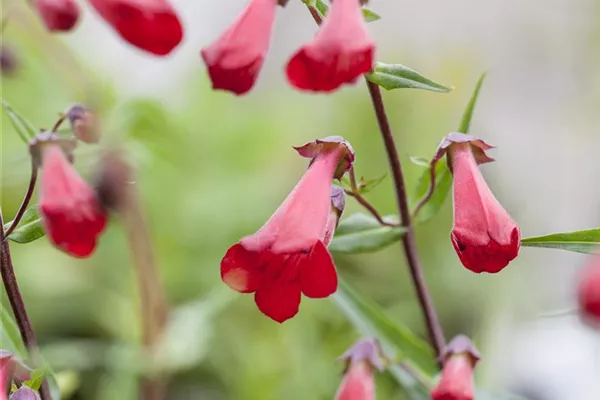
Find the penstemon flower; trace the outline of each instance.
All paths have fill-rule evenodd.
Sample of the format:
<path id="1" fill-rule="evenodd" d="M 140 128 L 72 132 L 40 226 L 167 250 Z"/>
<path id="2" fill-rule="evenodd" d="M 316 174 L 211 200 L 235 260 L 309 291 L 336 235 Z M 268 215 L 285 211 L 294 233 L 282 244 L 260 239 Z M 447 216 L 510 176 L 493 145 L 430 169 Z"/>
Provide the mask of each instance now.
<path id="1" fill-rule="evenodd" d="M 338 89 L 341 85 L 353 83 L 362 75 L 371 71 L 374 63 L 375 44 L 368 34 L 366 24 L 363 18 L 359 0 L 335 0 L 331 5 L 330 11 L 321 26 L 319 31 L 313 41 L 301 48 L 290 60 L 287 66 L 287 76 L 290 83 L 298 89 L 319 92 L 328 92 Z"/>
<path id="2" fill-rule="evenodd" d="M 298 311 L 302 293 L 309 298 L 326 298 L 337 290 L 337 275 L 333 260 L 327 249 L 343 207 L 341 189 L 332 186 L 333 177 L 340 177 L 351 164 L 354 156 L 347 144 L 336 137 L 308 144 L 297 149 L 301 155 L 313 157 L 310 166 L 296 186 L 266 224 L 255 233 L 242 239 L 228 250 L 221 263 L 221 274 L 223 281 L 233 289 L 242 293 L 255 293 L 255 301 L 261 312 L 280 323 L 294 316 Z"/>
<path id="3" fill-rule="evenodd" d="M 246 8 L 233 24 L 212 44 L 202 49 L 201 54 L 206 65 L 212 82 L 213 88 L 232 92 L 238 95 L 244 94 L 251 90 L 255 83 L 262 66 L 269 47 L 276 8 L 278 4 L 278 0 L 250 0 Z"/>

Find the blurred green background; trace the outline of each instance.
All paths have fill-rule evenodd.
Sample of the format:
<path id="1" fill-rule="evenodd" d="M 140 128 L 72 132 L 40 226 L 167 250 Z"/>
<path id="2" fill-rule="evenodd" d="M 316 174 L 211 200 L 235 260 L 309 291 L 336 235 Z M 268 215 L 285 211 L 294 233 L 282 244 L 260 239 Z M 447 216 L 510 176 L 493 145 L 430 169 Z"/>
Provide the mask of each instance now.
<path id="1" fill-rule="evenodd" d="M 189 30 L 182 50 L 163 60 L 152 59 L 118 41 L 88 10 L 81 27 L 67 37 L 47 35 L 31 11 L 16 1 L 4 1 L 3 14 L 10 9 L 10 21 L 1 40 L 15 51 L 19 66 L 13 76 L 2 76 L 2 97 L 39 128 L 50 127 L 59 112 L 75 101 L 92 105 L 103 118 L 105 133 L 100 146 L 79 145 L 75 162 L 82 174 L 90 178 L 103 146 L 122 143 L 134 163 L 161 275 L 171 306 L 180 310 L 173 352 L 177 369 L 169 385 L 169 399 L 303 400 L 332 398 L 341 378 L 342 365 L 334 360 L 359 337 L 332 301 L 303 299 L 299 315 L 280 326 L 258 312 L 251 296 L 231 292 L 219 279 L 219 262 L 228 247 L 263 224 L 302 175 L 306 162 L 295 155 L 292 147 L 327 135 L 343 135 L 356 149 L 358 174 L 372 179 L 387 172 L 387 163 L 369 98 L 362 83 L 325 97 L 294 92 L 283 80 L 282 66 L 289 54 L 288 47 L 307 41 L 314 29 L 298 3 L 280 12 L 272 54 L 253 93 L 241 98 L 212 90 L 196 52 L 218 34 L 241 8 L 243 3 L 220 5 L 177 1 Z M 139 340 L 138 303 L 131 262 L 120 221 L 113 219 L 93 258 L 75 261 L 51 247 L 45 237 L 29 245 L 11 245 L 16 271 L 43 353 L 55 368 L 62 386 L 71 399 L 135 399 L 138 383 L 129 371 L 131 360 L 128 344 Z M 451 203 L 448 199 L 440 215 L 418 229 L 418 245 L 430 287 L 448 337 L 458 333 L 468 333 L 488 356 L 480 365 L 479 380 L 490 387 L 521 386 L 521 382 L 497 377 L 496 369 L 504 354 L 495 348 L 499 322 L 511 331 L 510 318 L 534 315 L 540 304 L 548 311 L 570 301 L 549 295 L 556 283 L 544 275 L 526 276 L 553 256 L 525 255 L 499 276 L 476 276 L 462 268 L 448 239 L 452 221 Z M 413 189 L 423 169 L 410 163 L 409 156 L 431 156 L 442 136 L 456 128 L 479 73 L 498 62 L 468 35 L 479 36 L 476 30 L 464 29 L 464 36 L 431 45 L 424 36 L 390 37 L 402 8 L 374 1 L 371 7 L 385 16 L 383 20 L 369 26 L 380 43 L 380 58 L 387 62 L 400 62 L 457 89 L 447 95 L 410 90 L 385 93 L 385 99 L 404 164 L 408 188 Z M 583 153 L 560 144 L 535 146 L 514 132 L 494 137 L 494 130 L 510 131 L 509 125 L 495 124 L 502 119 L 520 122 L 518 109 L 531 104 L 517 96 L 550 101 L 564 92 L 549 93 L 524 83 L 530 75 L 535 84 L 535 61 L 518 65 L 508 74 L 490 75 L 492 89 L 485 85 L 473 124 L 473 134 L 488 135 L 505 147 L 499 162 L 487 169 L 490 186 L 514 218 L 529 223 L 521 229 L 527 235 L 594 225 L 598 212 L 584 212 L 584 216 L 544 214 L 538 220 L 571 221 L 575 226 L 536 223 L 534 205 L 553 193 L 525 192 L 544 177 L 542 169 L 526 163 L 538 152 L 576 158 Z M 404 322 L 423 338 L 427 337 L 399 243 L 375 254 L 335 257 L 339 273 L 385 309 L 389 317 Z M 29 177 L 28 151 L 2 114 L 0 203 L 7 222 L 18 208 Z M 580 118 L 571 125 L 573 138 L 589 138 L 596 118 L 592 105 L 600 96 L 597 70 L 566 69 L 566 74 L 592 76 L 575 106 L 566 95 L 560 108 Z M 393 190 L 389 178 L 366 197 L 384 214 L 395 213 Z M 428 1 L 419 12 L 432 36 L 444 37 L 438 2 Z M 584 38 L 570 42 L 584 49 L 597 49 L 584 60 L 596 62 L 600 22 L 595 18 Z M 378 399 L 400 399 L 394 380 L 378 377 Z M 536 43 L 529 35 L 508 40 L 532 39 L 523 48 L 532 50 L 544 63 L 547 48 L 541 32 Z M 484 22 L 494 11 L 478 8 L 480 35 L 497 37 L 502 30 L 485 29 Z M 527 111 L 551 123 L 552 104 Z M 554 19 L 537 19 L 533 12 L 528 19 L 532 26 L 547 27 Z M 204 12 L 202 30 L 191 26 L 195 13 Z M 362 210 L 349 198 L 345 216 Z M 599 11 L 598 2 L 587 2 L 579 8 Z M 498 48 L 500 65 L 511 53 Z M 591 204 L 597 204 L 598 196 L 586 193 Z M 474 2 L 459 2 L 464 11 Z M 507 113 L 492 114 L 494 105 Z M 559 19 L 562 8 L 551 9 L 554 14 Z M 549 289 L 537 293 L 536 283 Z M 553 161 L 540 154 L 541 163 Z M 501 108 L 515 101 L 514 109 Z M 536 58 L 528 52 L 522 59 Z M 581 260 L 567 259 L 573 266 Z M 548 188 L 552 181 L 538 183 Z M 580 396 L 565 400 L 587 400 Z"/>

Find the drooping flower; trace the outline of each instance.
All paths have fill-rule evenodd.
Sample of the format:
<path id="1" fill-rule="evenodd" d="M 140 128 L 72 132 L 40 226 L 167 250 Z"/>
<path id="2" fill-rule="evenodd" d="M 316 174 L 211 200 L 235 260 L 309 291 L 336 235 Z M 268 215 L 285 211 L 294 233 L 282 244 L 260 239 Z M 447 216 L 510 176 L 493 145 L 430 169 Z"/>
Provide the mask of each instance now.
<path id="1" fill-rule="evenodd" d="M 228 250 L 221 262 L 221 276 L 224 282 L 236 291 L 243 293 L 255 293 L 255 301 L 261 312 L 280 323 L 294 316 L 298 311 L 302 293 L 309 298 L 326 298 L 337 290 L 337 276 L 333 260 L 326 247 L 331 239 L 342 208 L 340 189 L 332 186 L 333 177 L 340 178 L 345 171 L 338 168 L 342 166 L 350 166 L 354 156 L 347 144 L 336 137 L 317 142 L 313 151 L 307 150 L 312 144 L 296 149 L 303 155 L 310 154 L 315 155 L 308 169 L 293 190 L 269 220 L 254 234 L 242 239 Z"/>
<path id="2" fill-rule="evenodd" d="M 473 400 L 475 391 L 473 373 L 474 368 L 480 357 L 477 350 L 466 336 L 460 335 L 455 338 L 448 344 L 444 353 L 444 365 L 440 380 L 431 392 L 431 396 L 432 400 Z"/>
<path id="3" fill-rule="evenodd" d="M 375 45 L 368 33 L 362 14 L 359 0 L 335 0 L 331 5 L 330 10 L 313 41 L 301 48 L 289 61 L 286 70 L 289 82 L 295 87 L 302 90 L 321 92 L 330 92 L 345 84 L 353 83 L 362 75 L 371 71 L 374 61 Z"/>
<path id="4" fill-rule="evenodd" d="M 596 255 L 592 265 L 585 269 L 581 277 L 577 292 L 579 305 L 583 318 L 594 325 L 600 326 L 600 266 L 599 259 L 600 255 Z"/>
<path id="5" fill-rule="evenodd" d="M 175 10 L 168 0 L 90 0 L 90 2 L 104 20 L 112 26 L 124 40 L 141 49 L 159 56 L 164 56 L 170 53 L 183 40 L 183 28 Z"/>
<path id="6" fill-rule="evenodd" d="M 278 0 L 251 0 L 240 16 L 232 24 L 216 41 L 209 46 L 202 49 L 201 55 L 207 67 L 214 89 L 225 90 L 240 95 L 248 92 L 253 87 L 262 66 L 269 47 Z"/>
<path id="7" fill-rule="evenodd" d="M 335 396 L 335 400 L 376 400 L 376 394 L 374 376 L 374 370 L 383 370 L 383 366 L 381 350 L 378 343 L 375 339 L 361 339 L 340 358 L 346 361 L 346 367 L 344 377 Z"/>
<path id="8" fill-rule="evenodd" d="M 459 133 L 451 133 L 442 142 L 436 155 L 437 159 L 447 153 L 453 177 L 454 224 L 451 235 L 453 245 L 461 261 L 466 268 L 477 273 L 485 272 L 492 273 L 498 272 L 508 265 L 518 254 L 520 246 L 520 232 L 518 227 L 495 197 L 487 185 L 477 165 L 492 161 L 485 153 L 491 146 L 472 136 Z"/>
<path id="9" fill-rule="evenodd" d="M 40 193 L 39 207 L 44 229 L 52 243 L 58 248 L 75 257 L 81 258 L 90 256 L 96 247 L 98 235 L 104 230 L 107 220 L 107 214 L 101 207 L 94 191 L 79 175 L 67 159 L 59 143 L 40 143 L 41 162 Z"/>
<path id="10" fill-rule="evenodd" d="M 49 31 L 55 32 L 72 30 L 78 21 L 80 13 L 80 8 L 74 0 L 35 0 L 34 5 L 44 24 Z"/>

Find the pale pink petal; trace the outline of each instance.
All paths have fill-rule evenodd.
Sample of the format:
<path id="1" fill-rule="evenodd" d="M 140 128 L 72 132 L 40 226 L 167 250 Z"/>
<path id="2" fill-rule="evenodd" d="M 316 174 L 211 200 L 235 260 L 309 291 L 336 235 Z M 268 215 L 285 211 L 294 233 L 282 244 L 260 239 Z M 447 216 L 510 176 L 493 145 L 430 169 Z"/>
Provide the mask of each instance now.
<path id="1" fill-rule="evenodd" d="M 303 250 L 308 250 L 318 241 L 323 239 L 324 231 L 329 215 L 331 205 L 330 192 L 333 176 L 341 154 L 339 148 L 319 154 L 293 190 L 262 228 L 253 235 L 243 238 L 240 242 L 245 248 L 251 251 L 259 251 L 269 249 L 274 253 L 292 253 Z"/>

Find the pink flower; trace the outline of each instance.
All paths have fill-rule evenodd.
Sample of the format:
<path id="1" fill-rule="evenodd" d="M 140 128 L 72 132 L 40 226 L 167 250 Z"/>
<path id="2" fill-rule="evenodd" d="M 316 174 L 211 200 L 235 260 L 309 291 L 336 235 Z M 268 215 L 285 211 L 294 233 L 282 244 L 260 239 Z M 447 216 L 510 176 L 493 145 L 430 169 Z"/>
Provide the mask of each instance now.
<path id="1" fill-rule="evenodd" d="M 592 265 L 585 270 L 581 278 L 578 288 L 578 300 L 580 309 L 584 318 L 595 325 L 600 326 L 600 263 L 598 263 L 599 258 L 596 258 L 593 265 Z M 595 257 L 600 257 L 600 255 L 596 255 Z"/>
<path id="2" fill-rule="evenodd" d="M 477 273 L 485 272 L 492 273 L 498 272 L 508 265 L 518 254 L 520 246 L 520 232 L 518 227 L 492 193 L 486 183 L 478 167 L 478 163 L 485 163 L 493 160 L 485 155 L 485 151 L 491 147 L 482 141 L 471 136 L 457 133 L 453 133 L 446 138 L 440 147 L 441 151 L 447 151 L 453 176 L 454 224 L 451 235 L 453 245 L 463 265 L 470 270 Z"/>
<path id="3" fill-rule="evenodd" d="M 251 0 L 246 8 L 233 24 L 212 44 L 201 51 L 202 58 L 207 66 L 214 89 L 227 90 L 239 95 L 243 94 L 251 90 L 257 78 L 269 47 L 272 28 L 274 22 L 277 0 Z"/>
<path id="4" fill-rule="evenodd" d="M 69 31 L 74 28 L 79 18 L 80 10 L 78 4 L 73 0 L 35 0 L 35 7 L 45 25 L 48 30 L 53 32 L 62 31 Z"/>
<path id="5" fill-rule="evenodd" d="M 91 4 L 97 11 L 119 34 L 125 40 L 137 47 L 148 52 L 161 56 L 169 54 L 183 40 L 183 29 L 180 21 L 174 9 L 167 0 L 90 0 Z"/>
<path id="6" fill-rule="evenodd" d="M 42 169 L 40 187 L 40 199 L 39 204 L 44 228 L 52 243 L 58 248 L 75 257 L 88 257 L 95 249 L 98 235 L 104 230 L 107 220 L 107 216 L 103 209 L 101 208 L 94 190 L 81 178 L 65 156 L 59 144 L 48 143 L 42 145 Z"/>
<path id="7" fill-rule="evenodd" d="M 377 341 L 373 339 L 363 339 L 359 341 L 340 358 L 346 361 L 346 370 L 342 381 L 335 396 L 335 400 L 376 400 L 376 394 L 374 376 L 374 370 L 383 370 L 381 350 Z"/>
<path id="8" fill-rule="evenodd" d="M 331 239 L 340 213 L 340 206 L 332 203 L 332 198 L 338 202 L 340 189 L 332 189 L 332 181 L 340 164 L 347 158 L 348 147 L 340 143 L 322 142 L 321 151 L 316 154 L 309 168 L 289 195 L 264 226 L 255 233 L 242 239 L 228 250 L 221 262 L 221 276 L 224 282 L 236 291 L 243 293 L 255 293 L 255 301 L 261 312 L 280 323 L 294 316 L 298 311 L 302 293 L 309 298 L 326 298 L 337 290 L 337 275 L 333 261 L 326 247 Z"/>
<path id="9" fill-rule="evenodd" d="M 335 90 L 344 84 L 353 83 L 362 75 L 371 71 L 374 62 L 375 44 L 368 34 L 361 10 L 359 0 L 335 0 L 331 5 L 330 10 L 314 40 L 299 50 L 290 60 L 287 66 L 287 76 L 290 83 L 298 89 L 311 91 L 328 92 Z"/>
<path id="10" fill-rule="evenodd" d="M 473 400 L 475 391 L 473 374 L 473 370 L 475 365 L 479 359 L 479 354 L 467 337 L 461 335 L 452 340 L 448 345 L 445 354 L 445 361 L 440 380 L 431 392 L 431 396 L 432 400 Z"/>

